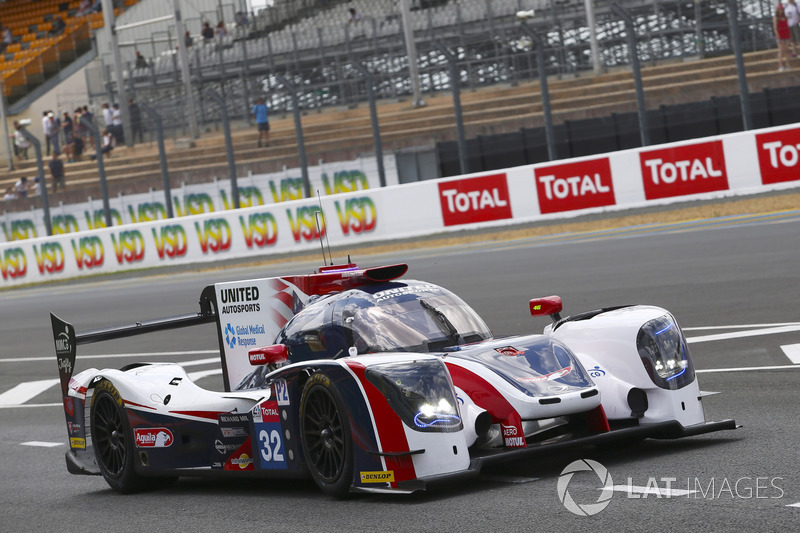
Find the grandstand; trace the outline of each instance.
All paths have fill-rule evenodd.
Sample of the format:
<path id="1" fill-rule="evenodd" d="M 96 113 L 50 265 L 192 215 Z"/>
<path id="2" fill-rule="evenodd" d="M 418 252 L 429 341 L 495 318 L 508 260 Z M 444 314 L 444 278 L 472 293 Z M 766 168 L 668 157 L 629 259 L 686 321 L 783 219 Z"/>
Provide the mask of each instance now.
<path id="1" fill-rule="evenodd" d="M 196 39 L 190 54 L 190 70 L 203 133 L 192 148 L 182 141 L 167 151 L 172 186 L 228 178 L 224 143 L 219 126 L 221 110 L 203 95 L 210 88 L 226 98 L 228 115 L 234 118 L 234 146 L 238 176 L 299 166 L 290 97 L 275 75 L 284 75 L 299 85 L 306 149 L 310 162 L 351 159 L 372 152 L 372 135 L 363 78 L 352 65 L 364 64 L 374 73 L 383 146 L 386 151 L 433 147 L 456 136 L 447 66 L 433 44 L 442 42 L 459 53 L 465 126 L 470 137 L 541 127 L 543 119 L 534 49 L 514 15 L 518 10 L 536 7 L 537 17 L 528 24 L 544 37 L 554 119 L 557 124 L 635 110 L 633 81 L 627 66 L 629 58 L 620 21 L 613 17 L 605 0 L 597 0 L 598 31 L 606 74 L 593 76 L 587 33 L 579 2 L 556 3 L 540 0 L 457 0 L 413 3 L 412 20 L 419 52 L 421 77 L 427 107 L 411 107 L 407 60 L 395 0 L 315 1 L 311 0 L 276 2 L 272 8 L 251 15 L 247 25 L 228 24 L 228 36 L 204 45 L 197 36 L 203 21 L 233 20 L 237 5 L 213 0 L 184 0 L 186 26 Z M 737 94 L 735 65 L 729 49 L 724 2 L 704 2 L 702 10 L 687 9 L 681 2 L 645 2 L 630 0 L 621 3 L 636 17 L 648 108 Z M 120 33 L 128 94 L 156 109 L 164 119 L 170 139 L 183 139 L 188 133 L 174 27 L 166 20 L 140 26 L 139 22 L 169 16 L 171 2 L 143 0 L 119 15 L 118 26 L 132 28 Z M 798 74 L 777 72 L 770 37 L 768 9 L 755 2 L 743 4 L 747 71 L 751 92 L 798 84 Z M 146 123 L 149 141 L 132 149 L 118 148 L 105 163 L 112 195 L 137 193 L 161 187 L 152 123 Z M 98 198 L 97 166 L 87 161 L 67 165 L 68 190 L 56 196 L 56 201 L 84 201 L 87 195 Z M 258 150 L 248 116 L 250 103 L 259 94 L 267 95 L 272 112 L 271 148 Z M 95 105 L 109 100 L 116 84 L 104 66 L 88 66 L 101 74 L 86 77 L 103 82 L 89 85 L 89 96 Z M 0 178 L 2 188 L 34 170 L 30 160 Z M 346 6 L 355 5 L 363 17 L 358 25 L 347 23 Z M 150 60 L 146 68 L 134 68 L 134 51 L 142 49 Z M 105 32 L 97 32 L 97 50 L 108 50 Z M 45 0 L 34 4 L 56 7 L 50 16 L 62 11 L 62 4 Z M 38 200 L 31 199 L 6 208 L 27 209 Z M 32 4 L 16 0 L 3 5 Z"/>

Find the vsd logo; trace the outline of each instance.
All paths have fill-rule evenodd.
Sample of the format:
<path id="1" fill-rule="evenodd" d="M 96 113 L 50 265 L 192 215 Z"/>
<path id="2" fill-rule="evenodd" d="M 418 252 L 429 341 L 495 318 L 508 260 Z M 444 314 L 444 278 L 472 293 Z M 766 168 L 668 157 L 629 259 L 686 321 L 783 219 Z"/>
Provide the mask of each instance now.
<path id="1" fill-rule="evenodd" d="M 14 279 L 24 277 L 27 272 L 27 261 L 24 251 L 20 248 L 9 248 L 0 253 L 0 272 L 2 275 L 3 279 Z"/>
<path id="2" fill-rule="evenodd" d="M 218 219 L 209 219 L 204 221 L 202 227 L 197 221 L 194 224 L 202 252 L 205 254 L 209 251 L 216 253 L 226 251 L 231 248 L 231 232 L 229 224 L 225 219 L 220 218 Z"/>

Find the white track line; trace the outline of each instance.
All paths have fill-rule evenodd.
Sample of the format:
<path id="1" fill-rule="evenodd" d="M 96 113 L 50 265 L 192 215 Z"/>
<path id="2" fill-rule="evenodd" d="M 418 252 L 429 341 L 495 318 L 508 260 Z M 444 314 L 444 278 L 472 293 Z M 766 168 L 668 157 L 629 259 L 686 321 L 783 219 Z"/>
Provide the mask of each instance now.
<path id="1" fill-rule="evenodd" d="M 789 326 L 772 327 L 745 331 L 709 335 L 687 338 L 688 343 L 694 343 L 715 341 L 749 337 L 775 334 L 800 331 L 800 325 L 793 325 Z"/>
<path id="2" fill-rule="evenodd" d="M 791 362 L 795 364 L 800 364 L 800 344 L 795 344 L 791 345 L 785 345 L 780 347 L 784 353 Z"/>
<path id="3" fill-rule="evenodd" d="M 15 406 L 24 403 L 60 382 L 58 379 L 45 380 L 22 383 L 5 392 L 0 395 L 0 407 L 5 406 Z"/>

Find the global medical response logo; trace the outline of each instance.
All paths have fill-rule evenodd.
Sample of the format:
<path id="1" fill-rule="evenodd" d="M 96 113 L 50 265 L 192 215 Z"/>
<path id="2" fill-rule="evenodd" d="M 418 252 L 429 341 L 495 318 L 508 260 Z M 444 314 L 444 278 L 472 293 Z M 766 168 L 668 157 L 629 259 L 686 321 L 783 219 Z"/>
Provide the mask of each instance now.
<path id="1" fill-rule="evenodd" d="M 233 349 L 236 344 L 236 335 L 232 325 L 228 323 L 225 330 L 225 341 L 229 348 Z"/>
<path id="2" fill-rule="evenodd" d="M 644 151 L 639 153 L 645 196 L 647 200 L 689 195 L 729 189 L 722 140 L 679 146 L 658 150 Z"/>
<path id="3" fill-rule="evenodd" d="M 765 185 L 800 180 L 800 174 L 798 166 L 800 162 L 800 128 L 755 135 L 759 165 L 762 182 Z"/>
<path id="4" fill-rule="evenodd" d="M 171 446 L 174 440 L 173 434 L 166 428 L 134 428 L 134 438 L 137 448 L 163 448 Z"/>
<path id="5" fill-rule="evenodd" d="M 512 218 L 506 174 L 498 174 L 451 181 L 438 184 L 443 219 L 445 226 L 449 226 Z"/>
<path id="6" fill-rule="evenodd" d="M 609 158 L 598 159 L 541 167 L 534 169 L 540 212 L 544 214 L 612 205 L 616 203 L 614 192 Z"/>

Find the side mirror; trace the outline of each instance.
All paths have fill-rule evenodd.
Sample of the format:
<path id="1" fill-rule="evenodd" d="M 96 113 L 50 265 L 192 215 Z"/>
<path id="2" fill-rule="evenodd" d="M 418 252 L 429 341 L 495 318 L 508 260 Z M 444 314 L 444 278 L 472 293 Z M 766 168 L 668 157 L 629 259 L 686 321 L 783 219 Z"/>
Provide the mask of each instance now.
<path id="1" fill-rule="evenodd" d="M 269 365 L 279 365 L 288 361 L 288 348 L 283 344 L 278 344 L 251 349 L 248 353 L 250 364 L 254 366 Z"/>
<path id="2" fill-rule="evenodd" d="M 552 296 L 536 298 L 530 300 L 530 312 L 533 317 L 549 315 L 554 322 L 561 320 L 560 312 L 562 311 L 562 300 L 560 296 Z"/>

